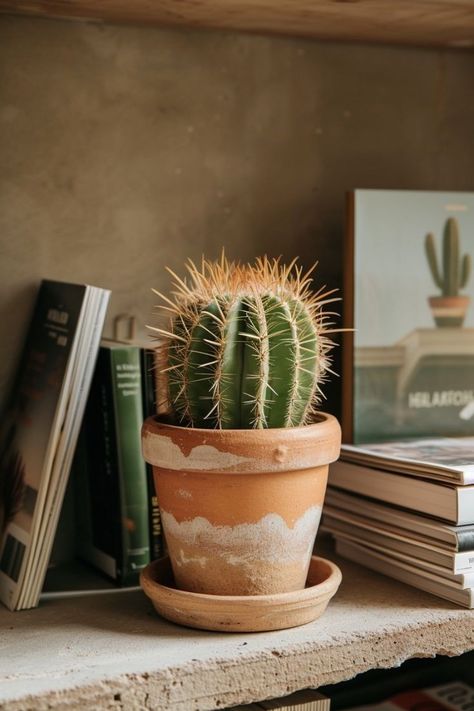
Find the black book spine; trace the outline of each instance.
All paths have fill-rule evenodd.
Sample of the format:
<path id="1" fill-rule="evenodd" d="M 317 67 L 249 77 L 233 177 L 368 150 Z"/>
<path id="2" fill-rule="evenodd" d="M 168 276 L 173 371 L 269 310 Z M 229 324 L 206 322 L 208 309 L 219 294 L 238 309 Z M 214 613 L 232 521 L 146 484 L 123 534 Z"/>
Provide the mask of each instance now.
<path id="1" fill-rule="evenodd" d="M 467 527 L 463 530 L 456 533 L 457 541 L 457 550 L 460 552 L 470 551 L 474 551 L 474 526 L 472 527 Z"/>
<path id="2" fill-rule="evenodd" d="M 74 463 L 76 494 L 76 512 L 78 549 L 79 555 L 102 570 L 112 578 L 117 579 L 117 567 L 122 555 L 119 531 L 120 517 L 120 498 L 119 479 L 116 474 L 118 469 L 116 433 L 114 424 L 113 389 L 110 374 L 109 352 L 101 347 L 99 352 Z"/>
<path id="3" fill-rule="evenodd" d="M 159 506 L 155 490 L 152 466 L 147 463 L 146 467 L 149 507 L 150 556 L 152 561 L 164 555 L 164 544 Z M 144 419 L 157 413 L 156 401 L 155 356 L 153 349 L 141 348 L 142 362 L 142 374 Z"/>

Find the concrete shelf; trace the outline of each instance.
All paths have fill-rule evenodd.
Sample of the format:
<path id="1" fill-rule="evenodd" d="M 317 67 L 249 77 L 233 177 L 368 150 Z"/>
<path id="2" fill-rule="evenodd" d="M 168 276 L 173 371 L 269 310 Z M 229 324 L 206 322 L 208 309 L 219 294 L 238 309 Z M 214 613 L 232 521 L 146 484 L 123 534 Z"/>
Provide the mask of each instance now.
<path id="1" fill-rule="evenodd" d="M 0 706 L 4 711 L 55 709 L 153 709 L 157 711 L 209 710 L 286 694 L 302 688 L 336 683 L 373 668 L 391 668 L 412 657 L 429 657 L 438 654 L 457 655 L 474 648 L 474 613 L 344 561 L 338 561 L 343 571 L 343 584 L 322 618 L 315 623 L 287 631 L 244 635 L 208 633 L 178 627 L 159 618 L 141 591 L 122 591 L 43 601 L 39 609 L 17 613 L 0 610 Z"/>

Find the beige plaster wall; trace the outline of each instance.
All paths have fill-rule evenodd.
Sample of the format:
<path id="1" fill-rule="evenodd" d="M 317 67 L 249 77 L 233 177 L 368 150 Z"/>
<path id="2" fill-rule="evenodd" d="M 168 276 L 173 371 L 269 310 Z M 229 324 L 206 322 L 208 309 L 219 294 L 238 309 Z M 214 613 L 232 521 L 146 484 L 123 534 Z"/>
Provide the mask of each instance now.
<path id="1" fill-rule="evenodd" d="M 151 287 L 167 288 L 164 264 L 178 269 L 187 256 L 217 255 L 223 245 L 231 257 L 248 258 L 260 253 L 300 255 L 305 263 L 320 259 L 319 279 L 333 285 L 341 284 L 344 190 L 353 187 L 474 189 L 474 102 L 472 97 L 473 53 L 357 46 L 236 34 L 57 22 L 3 17 L 0 26 L 0 399 L 4 393 L 17 357 L 36 286 L 41 277 L 85 281 L 113 289 L 111 315 L 126 310 L 135 313 L 142 325 L 150 321 Z"/>

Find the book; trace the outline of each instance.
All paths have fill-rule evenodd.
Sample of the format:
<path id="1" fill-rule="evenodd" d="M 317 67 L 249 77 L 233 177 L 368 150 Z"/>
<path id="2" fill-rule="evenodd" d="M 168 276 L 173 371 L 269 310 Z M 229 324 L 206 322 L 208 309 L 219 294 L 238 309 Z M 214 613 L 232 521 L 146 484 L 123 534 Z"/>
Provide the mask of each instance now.
<path id="1" fill-rule="evenodd" d="M 238 706 L 230 708 L 226 711 L 262 711 L 262 709 L 269 711 L 330 711 L 330 699 L 317 690 L 307 689 L 286 696 Z"/>
<path id="2" fill-rule="evenodd" d="M 414 476 L 455 483 L 462 485 L 474 484 L 474 437 L 460 437 L 456 438 L 438 437 L 360 445 L 342 445 L 341 456 L 345 461 L 364 464 L 374 467 Z"/>
<path id="3" fill-rule="evenodd" d="M 148 520 L 150 544 L 150 559 L 154 560 L 164 555 L 164 542 L 160 511 L 155 490 L 153 468 L 150 464 L 145 463 L 147 483 L 148 501 Z M 156 383 L 155 379 L 156 367 L 156 354 L 155 350 L 148 346 L 144 345 L 140 347 L 140 353 L 142 384 L 143 414 L 144 419 L 157 413 Z"/>
<path id="4" fill-rule="evenodd" d="M 12 610 L 29 608 L 37 605 L 47 566 L 93 371 L 110 292 L 95 287 L 44 280 L 40 286 L 14 384 L 1 425 L 0 446 L 0 600 Z"/>
<path id="5" fill-rule="evenodd" d="M 135 346 L 140 349 L 141 376 L 142 388 L 143 416 L 144 420 L 150 416 L 156 415 L 158 411 L 158 350 L 146 339 L 137 337 L 137 326 L 136 317 L 129 313 L 121 313 L 114 318 L 113 327 L 113 341 Z M 158 502 L 155 490 L 153 468 L 150 464 L 145 463 L 147 479 L 150 547 L 150 559 L 154 560 L 164 555 L 164 539 Z"/>
<path id="6" fill-rule="evenodd" d="M 433 519 L 385 504 L 328 487 L 326 494 L 324 512 L 328 514 L 345 520 L 347 516 L 363 522 L 368 526 L 376 524 L 381 525 L 383 529 L 410 536 L 417 540 L 440 546 L 454 552 L 474 551 L 474 525 L 453 526 L 442 521 Z"/>
<path id="7" fill-rule="evenodd" d="M 343 345 L 343 441 L 355 443 L 395 440 L 411 437 L 459 436 L 472 434 L 474 419 L 474 388 L 471 375 L 474 367 L 474 277 L 470 272 L 470 263 L 474 256 L 474 193 L 382 190 L 355 190 L 348 197 L 344 284 L 344 327 L 353 330 L 345 333 Z"/>
<path id="8" fill-rule="evenodd" d="M 370 536 L 364 538 L 364 532 L 360 535 L 360 530 L 356 528 L 349 530 L 343 526 L 334 525 L 331 521 L 327 521 L 322 530 L 330 531 L 336 539 L 347 540 L 371 549 L 391 559 L 395 559 L 414 568 L 418 574 L 431 579 L 447 583 L 457 588 L 464 589 L 474 587 L 474 556 L 471 560 L 471 567 L 463 568 L 461 572 L 454 573 L 451 568 L 444 567 L 430 561 L 426 551 L 413 549 L 413 555 L 408 547 L 406 554 L 400 551 L 398 541 L 383 540 L 378 538 L 370 540 Z M 417 553 L 421 557 L 416 557 Z"/>
<path id="9" fill-rule="evenodd" d="M 330 699 L 318 691 L 310 689 L 306 689 L 281 698 L 266 700 L 259 702 L 258 706 L 262 709 L 269 711 L 330 711 Z"/>
<path id="10" fill-rule="evenodd" d="M 462 711 L 466 711 L 474 706 L 474 689 L 466 683 L 458 681 L 453 681 L 448 683 L 423 689 L 411 689 L 399 692 L 387 699 L 378 703 L 367 705 L 352 707 L 347 711 Z"/>
<path id="11" fill-rule="evenodd" d="M 474 485 L 456 486 L 386 471 L 345 461 L 340 460 L 330 466 L 329 477 L 329 483 L 334 487 L 409 509 L 460 525 L 471 524 L 474 520 Z"/>
<path id="12" fill-rule="evenodd" d="M 462 606 L 469 608 L 474 607 L 474 588 L 463 589 L 455 587 L 443 579 L 433 580 L 421 574 L 418 569 L 394 558 L 389 557 L 369 547 L 344 538 L 336 537 L 336 551 L 338 555 L 365 566 L 375 571 L 386 575 Z"/>
<path id="13" fill-rule="evenodd" d="M 97 567 L 122 586 L 136 585 L 140 571 L 150 562 L 150 550 L 147 482 L 145 465 L 141 452 L 141 428 L 143 420 L 143 403 L 141 381 L 140 349 L 133 345 L 103 341 L 100 348 L 74 466 L 76 486 L 76 511 L 78 531 L 78 553 L 83 559 Z"/>
<path id="14" fill-rule="evenodd" d="M 405 556 L 416 561 L 420 567 L 428 567 L 432 564 L 441 567 L 445 572 L 445 577 L 455 574 L 463 575 L 474 573 L 474 551 L 469 551 L 458 553 L 429 544 L 365 523 L 360 523 L 354 517 L 347 521 L 343 521 L 337 517 L 327 513 L 322 523 L 321 530 L 327 531 L 336 537 L 343 536 L 360 543 L 388 551 L 393 555 L 402 559 Z"/>

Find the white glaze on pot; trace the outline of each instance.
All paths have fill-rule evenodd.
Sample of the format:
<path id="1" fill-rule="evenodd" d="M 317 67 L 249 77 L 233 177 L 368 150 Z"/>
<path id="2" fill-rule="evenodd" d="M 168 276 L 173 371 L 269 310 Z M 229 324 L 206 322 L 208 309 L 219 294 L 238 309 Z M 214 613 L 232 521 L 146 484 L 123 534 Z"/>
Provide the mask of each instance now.
<path id="1" fill-rule="evenodd" d="M 273 513 L 268 514 L 255 523 L 246 523 L 233 526 L 213 525 L 206 518 L 199 516 L 191 520 L 178 522 L 173 515 L 162 509 L 161 513 L 169 547 L 174 559 L 174 570 L 178 583 L 181 576 L 193 581 L 191 590 L 200 591 L 202 577 L 208 579 L 216 578 L 219 582 L 219 589 L 224 595 L 226 586 L 232 584 L 232 578 L 238 578 L 243 581 L 249 593 L 262 594 L 268 591 L 269 582 L 277 577 L 279 586 L 291 585 L 290 579 L 296 574 L 303 588 L 321 513 L 321 507 L 313 505 L 296 522 L 293 527 L 289 527 L 280 515 Z"/>
<path id="2" fill-rule="evenodd" d="M 250 458 L 236 455 L 229 452 L 222 451 L 210 445 L 200 445 L 193 447 L 187 456 L 182 450 L 169 436 L 161 435 L 155 435 L 151 438 L 147 433 L 143 443 L 144 454 L 147 461 L 159 462 L 159 466 L 164 469 L 179 470 L 190 470 L 197 471 L 229 469 L 238 465 L 244 464 L 252 461 Z"/>

